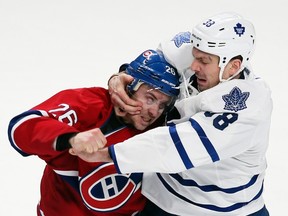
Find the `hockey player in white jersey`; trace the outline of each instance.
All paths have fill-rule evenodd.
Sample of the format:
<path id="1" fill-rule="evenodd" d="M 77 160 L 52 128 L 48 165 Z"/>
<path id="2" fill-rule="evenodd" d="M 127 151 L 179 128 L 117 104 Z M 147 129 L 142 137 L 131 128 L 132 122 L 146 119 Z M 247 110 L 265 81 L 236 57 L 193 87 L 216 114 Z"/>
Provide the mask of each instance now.
<path id="1" fill-rule="evenodd" d="M 205 20 L 193 28 L 192 32 L 188 33 L 192 47 L 190 68 L 193 72 L 188 84 L 183 76 L 183 85 L 190 88 L 188 92 L 193 95 L 180 100 L 175 105 L 180 115 L 179 119 L 169 121 L 167 126 L 160 127 L 139 135 L 94 154 L 89 160 L 94 161 L 107 159 L 108 151 L 120 173 L 144 172 L 142 192 L 151 202 L 140 215 L 147 215 L 216 216 L 220 215 L 231 216 L 269 216 L 263 197 L 265 172 L 267 164 L 265 155 L 268 147 L 272 107 L 271 91 L 264 80 L 252 73 L 249 63 L 255 44 L 255 33 L 253 24 L 235 13 L 222 13 Z M 110 92 L 115 101 L 124 111 L 137 110 L 123 101 L 130 103 L 122 93 L 121 87 L 128 80 L 122 75 L 110 80 Z M 185 74 L 186 63 L 177 64 L 183 60 L 181 52 L 181 43 L 177 45 L 174 39 L 169 46 L 162 46 L 162 50 L 169 60 Z M 180 53 L 176 57 L 173 53 Z M 135 101 L 129 104 L 136 105 Z M 184 52 L 187 53 L 187 45 Z"/>

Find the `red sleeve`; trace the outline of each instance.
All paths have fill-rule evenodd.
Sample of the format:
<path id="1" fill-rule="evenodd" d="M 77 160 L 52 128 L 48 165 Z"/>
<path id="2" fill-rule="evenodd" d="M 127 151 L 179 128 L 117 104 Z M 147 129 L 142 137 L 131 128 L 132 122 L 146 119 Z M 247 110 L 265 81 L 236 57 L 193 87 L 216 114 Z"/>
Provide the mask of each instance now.
<path id="1" fill-rule="evenodd" d="M 10 121 L 8 132 L 10 143 L 18 152 L 25 156 L 33 154 L 39 156 L 45 160 L 57 156 L 61 152 L 57 152 L 54 147 L 56 138 L 60 135 L 67 133 L 84 131 L 101 126 L 108 118 L 113 108 L 110 101 L 110 97 L 106 89 L 94 87 L 96 88 L 86 88 L 65 90 L 56 94 L 47 100 L 28 111 L 21 114 L 15 117 Z"/>

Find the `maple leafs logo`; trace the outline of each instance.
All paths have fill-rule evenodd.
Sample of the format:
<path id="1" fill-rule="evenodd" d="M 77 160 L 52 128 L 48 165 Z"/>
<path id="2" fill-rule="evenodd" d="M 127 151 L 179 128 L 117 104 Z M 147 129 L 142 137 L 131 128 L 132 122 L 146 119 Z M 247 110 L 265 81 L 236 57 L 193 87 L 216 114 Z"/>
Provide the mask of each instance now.
<path id="1" fill-rule="evenodd" d="M 186 43 L 190 43 L 191 32 L 181 32 L 176 35 L 174 36 L 175 37 L 171 40 L 174 41 L 175 46 L 178 48 L 182 46 L 182 44 Z"/>
<path id="2" fill-rule="evenodd" d="M 229 110 L 237 112 L 237 111 L 242 110 L 247 108 L 246 103 L 245 103 L 248 98 L 250 94 L 249 92 L 242 92 L 237 86 L 233 88 L 229 94 L 225 95 L 222 96 L 222 100 L 223 99 L 225 103 L 225 107 L 224 108 L 225 110 Z"/>
<path id="3" fill-rule="evenodd" d="M 241 23 L 237 23 L 235 27 L 234 28 L 235 33 L 238 35 L 239 35 L 240 38 L 242 34 L 243 35 L 245 31 L 245 27 L 244 26 L 243 27 Z"/>

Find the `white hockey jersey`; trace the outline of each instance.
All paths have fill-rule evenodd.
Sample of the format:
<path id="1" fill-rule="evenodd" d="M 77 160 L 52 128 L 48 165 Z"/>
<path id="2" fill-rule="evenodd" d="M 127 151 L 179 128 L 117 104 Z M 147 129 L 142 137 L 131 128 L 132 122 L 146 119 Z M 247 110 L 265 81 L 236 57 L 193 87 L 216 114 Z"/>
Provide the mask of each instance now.
<path id="1" fill-rule="evenodd" d="M 181 119 L 169 123 L 169 126 L 159 127 L 134 137 L 116 145 L 109 147 L 111 155 L 120 173 L 144 172 L 142 193 L 164 210 L 170 213 L 183 216 L 215 216 L 219 215 L 232 216 L 246 216 L 259 210 L 264 206 L 263 194 L 262 196 L 266 164 L 265 156 L 269 140 L 269 133 L 272 109 L 271 91 L 265 82 L 246 70 L 245 79 L 236 79 L 222 83 L 212 88 L 178 102 L 176 106 L 181 115 Z"/>

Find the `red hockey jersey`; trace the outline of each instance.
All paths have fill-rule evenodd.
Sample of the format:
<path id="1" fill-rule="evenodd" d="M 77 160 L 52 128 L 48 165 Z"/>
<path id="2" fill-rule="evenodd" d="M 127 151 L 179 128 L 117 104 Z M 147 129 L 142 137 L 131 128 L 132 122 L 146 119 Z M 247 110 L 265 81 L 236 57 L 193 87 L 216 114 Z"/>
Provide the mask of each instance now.
<path id="1" fill-rule="evenodd" d="M 141 194 L 141 183 L 142 173 L 126 174 L 117 174 L 113 163 L 88 163 L 75 156 L 70 155 L 67 150 L 61 151 L 56 151 L 55 147 L 58 136 L 63 134 L 84 131 L 95 128 L 105 128 L 104 132 L 109 145 L 120 142 L 141 132 L 116 121 L 108 90 L 98 87 L 65 90 L 60 92 L 33 108 L 13 118 L 10 122 L 8 132 L 9 139 L 13 147 L 23 156 L 36 155 L 45 161 L 46 165 L 41 182 L 41 197 L 38 208 L 38 215 L 52 216 L 59 215 L 68 215 L 72 216 L 83 215 L 103 215 L 107 216 L 126 215 L 131 215 L 144 207 L 145 199 Z"/>

